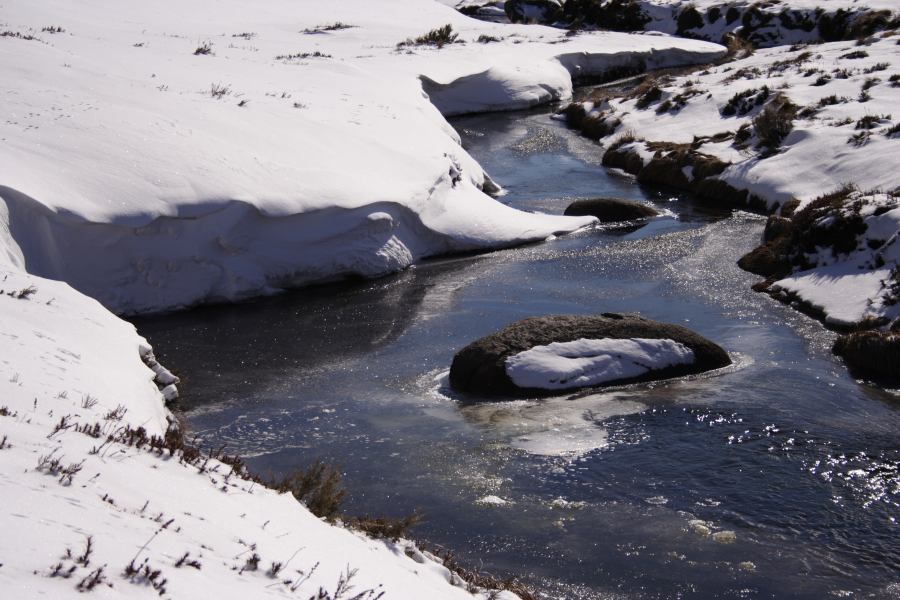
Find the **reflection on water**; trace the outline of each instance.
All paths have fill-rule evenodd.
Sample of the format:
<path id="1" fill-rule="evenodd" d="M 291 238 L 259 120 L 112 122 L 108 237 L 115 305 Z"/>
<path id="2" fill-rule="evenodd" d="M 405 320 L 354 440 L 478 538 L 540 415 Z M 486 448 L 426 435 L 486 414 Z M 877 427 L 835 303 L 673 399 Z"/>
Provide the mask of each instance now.
<path id="1" fill-rule="evenodd" d="M 758 242 L 765 219 L 745 213 L 699 207 L 669 192 L 640 188 L 627 178 L 606 174 L 598 165 L 596 147 L 562 129 L 543 113 L 466 118 L 454 122 L 471 152 L 508 191 L 501 201 L 526 209 L 560 213 L 575 197 L 610 196 L 644 199 L 669 212 L 634 231 L 594 229 L 539 245 L 430 262 L 388 279 L 323 286 L 239 306 L 208 308 L 137 322 L 164 362 L 182 375 L 187 418 L 202 438 L 252 457 L 249 464 L 260 472 L 285 472 L 320 456 L 342 464 L 349 492 L 348 511 L 400 515 L 420 507 L 428 517 L 418 534 L 489 570 L 526 575 L 544 593 L 553 598 L 756 598 L 895 597 L 900 576 L 900 472 L 900 404 L 895 393 L 854 381 L 829 351 L 834 335 L 815 322 L 749 289 L 755 278 L 737 269 L 735 260 Z M 538 400 L 462 405 L 446 386 L 446 372 L 455 350 L 521 317 L 553 313 L 589 314 L 609 311 L 632 312 L 686 326 L 724 346 L 736 359 L 736 366 L 711 375 Z"/>

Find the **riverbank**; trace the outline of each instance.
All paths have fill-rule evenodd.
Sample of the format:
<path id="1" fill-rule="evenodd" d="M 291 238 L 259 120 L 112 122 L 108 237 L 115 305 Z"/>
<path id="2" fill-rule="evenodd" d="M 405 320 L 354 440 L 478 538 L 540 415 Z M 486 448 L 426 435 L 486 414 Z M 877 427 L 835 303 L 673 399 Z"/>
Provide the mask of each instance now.
<path id="1" fill-rule="evenodd" d="M 614 95 L 600 88 L 588 102 L 570 104 L 562 114 L 569 124 L 600 143 L 603 164 L 633 174 L 639 182 L 662 185 L 691 192 L 705 202 L 746 207 L 787 218 L 798 215 L 797 235 L 808 238 L 801 249 L 792 246 L 789 269 L 754 266 L 751 256 L 740 264 L 768 280 L 757 288 L 822 320 L 826 324 L 843 330 L 879 328 L 887 332 L 898 315 L 893 305 L 898 266 L 893 248 L 900 222 L 896 196 L 900 166 L 900 122 L 891 111 L 900 101 L 900 82 L 895 63 L 900 55 L 896 37 L 891 30 L 853 43 L 783 46 L 759 50 L 744 58 L 682 74 L 649 76 L 629 93 Z M 804 217 L 817 212 L 810 207 L 827 208 L 833 213 L 819 215 L 821 222 Z M 757 259 L 774 248 L 767 238 L 754 255 Z M 875 210 L 881 221 L 869 225 L 869 218 Z M 847 229 L 842 224 L 853 221 L 858 226 Z"/>
<path id="2" fill-rule="evenodd" d="M 151 349 L 133 327 L 65 284 L 4 269 L 0 275 L 3 348 L 0 411 L 0 485 L 5 535 L 0 543 L 0 588 L 18 599 L 79 597 L 86 591 L 103 598 L 213 595 L 222 598 L 311 596 L 332 600 L 355 598 L 507 598 L 518 598 L 509 592 L 480 591 L 406 540 L 375 539 L 317 518 L 291 495 L 266 488 L 224 452 L 191 448 L 173 434 L 161 390 L 172 377 L 153 372 Z"/>
<path id="3" fill-rule="evenodd" d="M 447 1 L 461 11 L 488 19 L 496 19 L 498 7 L 503 17 L 514 22 L 533 22 L 564 25 L 572 29 L 593 28 L 621 31 L 654 31 L 696 39 L 702 39 L 723 43 L 735 35 L 758 48 L 799 43 L 815 43 L 859 39 L 886 29 L 896 28 L 900 20 L 895 4 L 887 0 L 870 0 L 861 5 L 851 0 L 793 0 L 789 3 L 734 0 L 725 4 L 711 0 L 610 0 L 605 3 L 576 0 L 510 0 L 503 2 L 480 0 Z"/>
<path id="4" fill-rule="evenodd" d="M 113 1 L 85 10 L 46 2 L 10 7 L 0 48 L 9 118 L 0 125 L 3 170 L 0 179 L 6 226 L 0 239 L 8 262 L 35 275 L 66 281 L 120 315 L 179 309 L 207 302 L 229 302 L 347 276 L 375 277 L 400 270 L 427 256 L 511 246 L 586 227 L 593 220 L 517 212 L 487 196 L 500 190 L 461 146 L 443 115 L 521 108 L 571 97 L 573 77 L 600 75 L 615 68 L 650 68 L 708 61 L 725 51 L 716 44 L 666 37 L 603 33 L 572 37 L 554 28 L 489 24 L 474 20 L 429 0 L 308 4 L 299 13 L 291 2 L 272 2 L 266 11 L 250 11 L 244 3 L 231 0 L 223 4 L 128 9 L 128 18 L 111 28 L 108 18 L 125 10 Z"/>

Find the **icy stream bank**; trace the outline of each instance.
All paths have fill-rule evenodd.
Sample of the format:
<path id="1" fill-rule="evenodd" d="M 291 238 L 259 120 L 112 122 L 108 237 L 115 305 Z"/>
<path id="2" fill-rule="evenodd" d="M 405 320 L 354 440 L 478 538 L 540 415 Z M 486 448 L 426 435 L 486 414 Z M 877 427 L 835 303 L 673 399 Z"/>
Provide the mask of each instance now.
<path id="1" fill-rule="evenodd" d="M 394 0 L 373 5 L 352 0 L 326 6 L 271 2 L 264 11 L 248 11 L 244 3 L 174 5 L 168 10 L 129 7 L 129 18 L 112 28 L 109 17 L 122 11 L 120 5 L 102 2 L 88 11 L 49 1 L 9 8 L 8 28 L 26 37 L 4 37 L 0 50 L 4 100 L 12 117 L 0 125 L 0 198 L 7 214 L 0 240 L 8 262 L 35 275 L 68 281 L 119 314 L 169 310 L 204 302 L 236 300 L 281 288 L 348 275 L 373 276 L 395 271 L 429 255 L 508 246 L 578 229 L 592 219 L 526 214 L 501 205 L 482 192 L 485 176 L 436 107 L 446 114 L 517 108 L 570 97 L 573 76 L 597 74 L 625 64 L 650 67 L 706 61 L 723 53 L 717 44 L 657 36 L 598 34 L 569 37 L 554 28 L 485 24 L 427 0 Z M 444 48 L 397 44 L 448 22 L 460 38 Z M 61 24 L 62 32 L 40 31 L 49 22 Z M 478 44 L 480 35 L 497 41 Z"/>

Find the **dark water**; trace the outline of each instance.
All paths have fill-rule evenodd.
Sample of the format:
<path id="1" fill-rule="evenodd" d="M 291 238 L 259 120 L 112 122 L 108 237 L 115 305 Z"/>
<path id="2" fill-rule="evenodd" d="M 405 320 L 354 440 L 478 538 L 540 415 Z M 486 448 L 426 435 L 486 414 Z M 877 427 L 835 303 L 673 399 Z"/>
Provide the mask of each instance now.
<path id="1" fill-rule="evenodd" d="M 735 260 L 758 241 L 764 219 L 745 213 L 696 207 L 690 200 L 639 188 L 629 179 L 608 174 L 598 165 L 596 148 L 563 130 L 544 113 L 463 118 L 454 122 L 470 151 L 509 192 L 501 201 L 530 210 L 560 213 L 571 198 L 602 195 L 648 199 L 670 213 L 639 230 L 595 230 L 533 246 L 472 257 L 432 261 L 388 279 L 310 289 L 248 304 L 209 308 L 137 322 L 165 364 L 182 374 L 183 405 L 189 422 L 208 443 L 245 454 L 258 472 L 283 473 L 319 457 L 342 464 L 349 493 L 348 512 L 401 516 L 419 508 L 427 516 L 417 535 L 449 548 L 470 564 L 497 573 L 524 573 L 547 598 L 900 598 L 900 451 L 898 395 L 852 379 L 829 352 L 834 335 L 806 317 L 749 290 L 755 279 L 735 267 Z M 553 313 L 597 313 L 605 311 L 638 311 L 648 317 L 683 324 L 721 344 L 735 356 L 736 366 L 715 375 L 544 400 L 462 405 L 446 387 L 446 371 L 456 349 L 520 317 Z M 499 506 L 482 502 L 492 495 L 507 501 Z"/>

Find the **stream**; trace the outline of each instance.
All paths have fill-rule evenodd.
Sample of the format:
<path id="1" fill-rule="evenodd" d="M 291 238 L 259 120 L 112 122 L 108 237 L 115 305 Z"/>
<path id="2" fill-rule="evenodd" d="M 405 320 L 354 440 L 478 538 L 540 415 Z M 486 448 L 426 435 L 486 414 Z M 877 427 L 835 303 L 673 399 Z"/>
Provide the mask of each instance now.
<path id="1" fill-rule="evenodd" d="M 829 351 L 835 335 L 817 322 L 749 289 L 758 278 L 739 269 L 734 262 L 758 243 L 766 218 L 727 208 L 704 206 L 669 191 L 645 188 L 602 167 L 597 147 L 550 118 L 546 110 L 453 119 L 467 149 L 508 193 L 499 200 L 525 210 L 561 213 L 574 198 L 608 196 L 647 200 L 666 212 L 640 228 L 597 228 L 537 244 L 479 255 L 430 260 L 389 278 L 313 287 L 240 305 L 214 306 L 134 321 L 163 364 L 180 374 L 184 416 L 204 444 L 244 455 L 255 473 L 279 475 L 321 458 L 342 466 L 348 514 L 384 514 L 399 517 L 418 509 L 426 516 L 414 535 L 451 550 L 462 563 L 500 575 L 519 575 L 546 598 L 900 598 L 900 394 L 853 379 Z M 726 348 L 735 366 L 709 375 L 536 400 L 464 403 L 448 388 L 447 373 L 454 353 L 470 342 L 524 316 L 591 313 L 630 312 L 686 326 Z"/>

